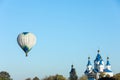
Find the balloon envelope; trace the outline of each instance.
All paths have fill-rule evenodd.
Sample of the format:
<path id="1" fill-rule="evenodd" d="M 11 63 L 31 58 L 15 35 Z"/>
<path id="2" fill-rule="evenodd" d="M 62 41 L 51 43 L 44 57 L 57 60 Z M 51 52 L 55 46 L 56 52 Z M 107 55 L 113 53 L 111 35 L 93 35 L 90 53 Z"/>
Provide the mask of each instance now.
<path id="1" fill-rule="evenodd" d="M 17 38 L 17 41 L 20 47 L 22 48 L 26 55 L 27 56 L 29 51 L 30 51 L 35 44 L 36 43 L 36 39 L 35 35 L 29 32 L 24 32 L 20 34 L 19 34 Z"/>

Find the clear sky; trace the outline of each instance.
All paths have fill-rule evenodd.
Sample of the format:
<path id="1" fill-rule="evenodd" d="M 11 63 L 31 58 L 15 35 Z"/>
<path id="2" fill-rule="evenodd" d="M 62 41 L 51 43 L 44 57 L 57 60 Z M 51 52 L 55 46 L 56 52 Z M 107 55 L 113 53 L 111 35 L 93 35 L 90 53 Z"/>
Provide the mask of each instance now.
<path id="1" fill-rule="evenodd" d="M 10 73 L 11 77 L 15 80 L 24 80 L 25 78 L 37 76 L 40 78 L 44 78 L 46 76 L 57 74 L 61 74 L 65 76 L 65 77 L 69 77 L 69 73 L 71 68 L 72 63 L 76 69 L 77 73 L 79 77 L 83 74 L 86 68 L 87 61 L 87 57 L 90 56 L 91 58 L 92 65 L 93 65 L 93 61 L 95 58 L 97 54 L 97 50 L 100 49 L 100 53 L 104 61 L 106 62 L 106 57 L 109 56 L 112 67 L 113 72 L 116 73 L 120 72 L 120 64 L 117 62 L 120 61 L 120 5 L 120 1 L 118 0 L 0 0 L 0 56 L 0 71 L 6 71 Z M 21 33 L 22 32 L 31 32 L 35 34 L 37 38 L 37 42 L 36 44 L 30 52 L 28 58 L 27 56 L 26 58 L 24 53 L 18 45 L 16 39 L 19 33 Z"/>

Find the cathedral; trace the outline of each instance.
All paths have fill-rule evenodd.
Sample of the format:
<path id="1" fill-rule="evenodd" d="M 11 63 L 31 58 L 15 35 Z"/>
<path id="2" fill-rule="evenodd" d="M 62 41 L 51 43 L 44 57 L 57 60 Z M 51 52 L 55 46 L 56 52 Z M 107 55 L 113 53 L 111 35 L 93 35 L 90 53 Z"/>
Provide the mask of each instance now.
<path id="1" fill-rule="evenodd" d="M 85 74 L 88 78 L 88 80 L 96 80 L 94 79 L 98 80 L 101 76 L 103 77 L 108 76 L 112 77 L 113 75 L 113 73 L 111 69 L 111 65 L 109 59 L 109 57 L 107 57 L 106 64 L 104 64 L 104 62 L 100 54 L 100 50 L 98 50 L 98 53 L 95 60 L 94 61 L 94 66 L 92 66 L 90 59 L 90 57 L 88 57 L 87 69 L 86 69 L 84 73 L 85 73 Z"/>

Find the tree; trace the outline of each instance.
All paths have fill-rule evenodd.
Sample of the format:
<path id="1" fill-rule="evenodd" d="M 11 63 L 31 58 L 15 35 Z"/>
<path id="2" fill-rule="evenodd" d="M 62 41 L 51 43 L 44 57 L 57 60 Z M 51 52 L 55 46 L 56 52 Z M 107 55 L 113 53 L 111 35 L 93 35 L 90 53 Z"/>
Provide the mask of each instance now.
<path id="1" fill-rule="evenodd" d="M 27 80 L 31 80 L 31 78 L 26 78 L 28 79 L 24 79 Z"/>
<path id="2" fill-rule="evenodd" d="M 48 76 L 50 77 L 46 77 L 42 80 L 52 80 L 53 78 L 53 76 Z"/>
<path id="3" fill-rule="evenodd" d="M 99 80 L 117 80 L 115 78 L 111 77 L 103 77 L 101 78 L 97 79 Z"/>
<path id="4" fill-rule="evenodd" d="M 3 72 L 0 72 L 0 80 L 12 80 L 10 77 L 9 73 L 5 71 L 1 71 Z"/>
<path id="5" fill-rule="evenodd" d="M 80 80 L 87 80 L 87 76 L 86 75 L 82 75 L 79 79 Z"/>
<path id="6" fill-rule="evenodd" d="M 33 80 L 40 80 L 38 77 L 34 77 Z"/>
<path id="7" fill-rule="evenodd" d="M 111 75 L 107 74 L 106 77 L 110 78 L 110 76 Z"/>
<path id="8" fill-rule="evenodd" d="M 113 76 L 116 80 L 120 80 L 120 73 L 118 73 Z"/>
<path id="9" fill-rule="evenodd" d="M 100 78 L 105 77 L 105 73 L 103 72 L 101 72 L 99 76 Z"/>
<path id="10" fill-rule="evenodd" d="M 42 80 L 66 80 L 66 78 L 61 75 L 57 75 L 59 74 L 56 75 L 47 77 Z"/>
<path id="11" fill-rule="evenodd" d="M 61 75 L 56 75 L 54 80 L 66 80 L 66 78 Z"/>

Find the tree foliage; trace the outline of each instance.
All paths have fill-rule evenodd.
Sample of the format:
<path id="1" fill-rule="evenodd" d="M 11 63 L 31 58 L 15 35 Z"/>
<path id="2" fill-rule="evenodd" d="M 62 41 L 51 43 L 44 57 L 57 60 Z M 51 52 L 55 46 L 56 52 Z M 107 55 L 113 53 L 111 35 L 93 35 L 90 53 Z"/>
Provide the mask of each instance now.
<path id="1" fill-rule="evenodd" d="M 120 73 L 118 73 L 113 76 L 115 79 L 116 80 L 120 80 Z"/>
<path id="2" fill-rule="evenodd" d="M 101 72 L 99 76 L 101 78 L 105 77 L 105 73 L 103 72 Z"/>
<path id="3" fill-rule="evenodd" d="M 34 77 L 33 80 L 40 80 L 38 77 Z"/>
<path id="4" fill-rule="evenodd" d="M 31 78 L 26 78 L 28 79 L 24 79 L 27 80 L 31 80 Z"/>
<path id="5" fill-rule="evenodd" d="M 97 79 L 99 80 L 117 80 L 115 78 L 111 77 L 103 77 L 101 78 Z"/>
<path id="6" fill-rule="evenodd" d="M 42 80 L 66 80 L 65 76 L 64 78 L 63 75 L 57 75 L 59 74 L 56 75 L 47 77 Z"/>
<path id="7" fill-rule="evenodd" d="M 5 71 L 1 71 L 0 74 L 0 80 L 12 80 L 10 77 L 9 73 Z"/>
<path id="8" fill-rule="evenodd" d="M 87 80 L 87 76 L 86 75 L 82 75 L 79 79 L 80 80 Z"/>

